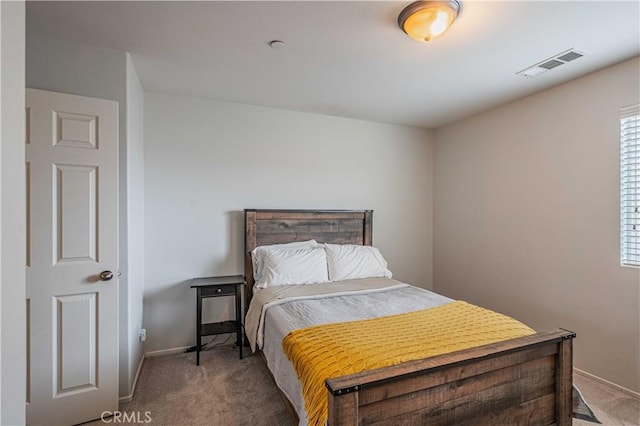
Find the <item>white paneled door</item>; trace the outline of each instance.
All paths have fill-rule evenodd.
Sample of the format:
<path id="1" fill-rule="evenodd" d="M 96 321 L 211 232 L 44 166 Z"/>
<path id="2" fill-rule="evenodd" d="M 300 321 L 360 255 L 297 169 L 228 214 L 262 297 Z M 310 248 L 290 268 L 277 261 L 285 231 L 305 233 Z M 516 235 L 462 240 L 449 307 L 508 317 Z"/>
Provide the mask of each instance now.
<path id="1" fill-rule="evenodd" d="M 118 405 L 118 227 L 117 156 L 118 134 L 118 106 L 116 102 L 31 89 L 27 89 L 26 97 L 27 111 L 26 169 L 27 173 L 27 339 L 28 344 L 27 383 L 27 420 L 28 424 L 69 425 L 100 418 L 103 412 L 116 410 Z"/>

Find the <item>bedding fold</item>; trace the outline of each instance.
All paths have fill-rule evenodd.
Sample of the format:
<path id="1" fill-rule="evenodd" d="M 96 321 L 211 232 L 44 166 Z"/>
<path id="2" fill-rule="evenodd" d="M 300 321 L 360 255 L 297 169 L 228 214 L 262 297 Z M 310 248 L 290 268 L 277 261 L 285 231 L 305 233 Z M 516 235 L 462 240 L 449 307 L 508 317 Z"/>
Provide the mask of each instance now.
<path id="1" fill-rule="evenodd" d="M 270 287 L 263 289 L 256 289 L 247 313 L 245 321 L 245 333 L 253 352 L 262 347 L 262 331 L 265 313 L 267 308 L 295 300 L 311 299 L 359 294 L 390 290 L 410 286 L 389 278 L 367 278 L 308 285 L 283 285 Z"/>

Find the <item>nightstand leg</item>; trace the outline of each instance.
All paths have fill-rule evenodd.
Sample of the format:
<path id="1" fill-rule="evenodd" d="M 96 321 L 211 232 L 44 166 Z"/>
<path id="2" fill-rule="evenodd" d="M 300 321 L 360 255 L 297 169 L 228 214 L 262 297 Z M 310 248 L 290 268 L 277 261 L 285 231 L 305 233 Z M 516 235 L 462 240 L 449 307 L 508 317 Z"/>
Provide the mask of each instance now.
<path id="1" fill-rule="evenodd" d="M 200 358 L 201 342 L 201 329 L 202 305 L 201 288 L 198 288 L 196 296 L 197 300 L 197 308 L 196 331 L 196 365 L 199 365 Z"/>
<path id="2" fill-rule="evenodd" d="M 237 344 L 239 348 L 239 354 L 241 360 L 243 357 L 243 341 L 242 334 L 243 327 L 242 322 L 241 299 L 241 292 L 242 286 L 236 286 L 236 295 L 235 299 L 236 303 L 236 312 L 237 334 Z"/>

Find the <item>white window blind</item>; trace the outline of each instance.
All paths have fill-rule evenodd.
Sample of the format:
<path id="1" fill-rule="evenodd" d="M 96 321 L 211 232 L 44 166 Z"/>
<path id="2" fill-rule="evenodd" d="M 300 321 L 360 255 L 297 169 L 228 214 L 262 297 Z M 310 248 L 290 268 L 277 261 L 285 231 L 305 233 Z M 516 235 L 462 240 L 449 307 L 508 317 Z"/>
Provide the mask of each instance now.
<path id="1" fill-rule="evenodd" d="M 640 267 L 640 104 L 628 107 L 622 108 L 620 116 L 621 160 L 621 261 L 622 265 Z"/>

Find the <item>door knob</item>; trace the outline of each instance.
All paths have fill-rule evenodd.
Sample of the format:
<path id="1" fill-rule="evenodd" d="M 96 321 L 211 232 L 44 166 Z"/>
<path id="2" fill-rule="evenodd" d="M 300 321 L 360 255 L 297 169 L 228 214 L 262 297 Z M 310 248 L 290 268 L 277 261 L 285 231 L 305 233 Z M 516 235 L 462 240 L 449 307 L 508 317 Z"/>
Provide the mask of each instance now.
<path id="1" fill-rule="evenodd" d="M 100 271 L 99 278 L 102 281 L 108 281 L 112 279 L 114 275 L 112 271 L 106 270 L 101 272 Z"/>

